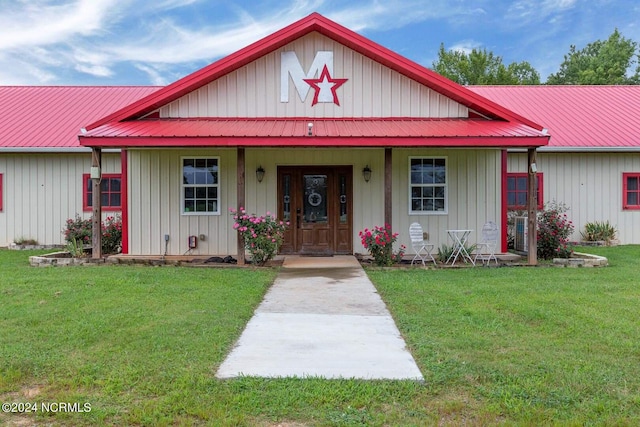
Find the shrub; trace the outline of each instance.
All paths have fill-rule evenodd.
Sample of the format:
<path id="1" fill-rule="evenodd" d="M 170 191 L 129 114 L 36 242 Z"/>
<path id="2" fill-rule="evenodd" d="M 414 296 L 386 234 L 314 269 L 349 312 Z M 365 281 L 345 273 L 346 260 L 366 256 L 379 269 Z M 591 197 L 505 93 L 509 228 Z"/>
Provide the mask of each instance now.
<path id="1" fill-rule="evenodd" d="M 592 242 L 595 241 L 604 241 L 608 245 L 610 244 L 611 240 L 615 240 L 617 231 L 615 227 L 611 225 L 608 221 L 600 222 L 596 221 L 594 222 L 590 222 L 585 225 L 585 232 L 580 233 L 583 239 L 583 240 Z"/>
<path id="2" fill-rule="evenodd" d="M 290 222 L 279 221 L 273 216 L 268 211 L 265 216 L 258 216 L 255 214 L 247 215 L 246 211 L 243 207 L 238 211 L 232 208 L 230 211 L 233 215 L 235 221 L 233 227 L 244 239 L 246 249 L 250 252 L 253 264 L 264 265 L 275 256 L 279 247 L 282 243 L 284 239 L 284 233 Z"/>
<path id="3" fill-rule="evenodd" d="M 122 248 L 122 221 L 120 217 L 112 217 L 110 216 L 103 222 L 101 227 L 102 231 L 102 252 L 105 254 L 115 254 L 120 252 Z"/>
<path id="4" fill-rule="evenodd" d="M 22 237 L 18 237 L 14 239 L 14 243 L 17 245 L 22 245 L 20 246 L 27 245 L 35 246 L 39 244 L 38 243 L 36 239 Z"/>
<path id="5" fill-rule="evenodd" d="M 574 226 L 565 213 L 568 209 L 565 204 L 560 204 L 552 201 L 551 203 L 545 204 L 543 210 L 538 213 L 538 226 L 537 233 L 538 257 L 542 259 L 567 258 L 573 253 L 573 249 L 568 239 L 574 230 Z"/>
<path id="6" fill-rule="evenodd" d="M 66 222 L 66 227 L 63 232 L 66 242 L 72 245 L 78 246 L 82 248 L 86 245 L 90 245 L 92 238 L 92 218 L 83 219 L 77 213 L 75 219 L 68 219 Z M 107 217 L 105 221 L 101 224 L 102 244 L 102 252 L 105 254 L 113 254 L 121 252 L 122 238 L 122 223 L 121 219 L 118 215 L 117 217 Z"/>
<path id="7" fill-rule="evenodd" d="M 66 228 L 63 233 L 66 241 L 69 243 L 73 241 L 81 243 L 83 245 L 87 245 L 91 243 L 92 235 L 92 219 L 83 219 L 77 213 L 74 219 L 68 219 L 66 222 Z"/>
<path id="8" fill-rule="evenodd" d="M 376 265 L 381 266 L 389 266 L 402 260 L 406 248 L 403 244 L 396 253 L 393 253 L 393 245 L 397 239 L 398 233 L 392 233 L 390 224 L 385 224 L 385 227 L 375 226 L 373 230 L 365 229 L 359 232 L 362 244 L 373 258 Z"/>

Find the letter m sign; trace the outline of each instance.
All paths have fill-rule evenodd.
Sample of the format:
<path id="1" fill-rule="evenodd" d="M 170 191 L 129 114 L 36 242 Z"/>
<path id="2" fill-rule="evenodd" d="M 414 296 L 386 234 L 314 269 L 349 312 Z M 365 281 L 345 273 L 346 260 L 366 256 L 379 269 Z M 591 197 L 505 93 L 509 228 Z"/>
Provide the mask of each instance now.
<path id="1" fill-rule="evenodd" d="M 329 51 L 318 51 L 306 75 L 295 52 L 291 51 L 281 52 L 281 102 L 285 103 L 289 101 L 289 88 L 290 86 L 289 75 L 295 87 L 301 101 L 304 102 L 311 88 L 309 84 L 304 79 L 312 79 L 321 74 L 325 65 L 330 75 L 333 75 L 333 52 Z"/>

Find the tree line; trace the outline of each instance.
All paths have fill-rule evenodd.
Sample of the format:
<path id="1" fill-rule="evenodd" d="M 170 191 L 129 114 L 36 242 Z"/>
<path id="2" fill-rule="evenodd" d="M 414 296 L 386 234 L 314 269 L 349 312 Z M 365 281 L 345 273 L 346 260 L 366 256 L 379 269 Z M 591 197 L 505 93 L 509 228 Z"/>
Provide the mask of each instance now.
<path id="1" fill-rule="evenodd" d="M 550 75 L 545 83 L 551 85 L 640 85 L 640 66 L 637 62 L 640 58 L 640 50 L 637 42 L 623 37 L 617 28 L 607 39 L 592 42 L 582 49 L 578 49 L 572 44 L 558 71 Z M 485 49 L 474 49 L 469 53 L 452 50 L 447 51 L 441 43 L 438 53 L 438 59 L 433 62 L 432 70 L 462 85 L 541 85 L 540 73 L 528 61 L 516 62 L 506 65 L 502 62 L 502 58 Z"/>

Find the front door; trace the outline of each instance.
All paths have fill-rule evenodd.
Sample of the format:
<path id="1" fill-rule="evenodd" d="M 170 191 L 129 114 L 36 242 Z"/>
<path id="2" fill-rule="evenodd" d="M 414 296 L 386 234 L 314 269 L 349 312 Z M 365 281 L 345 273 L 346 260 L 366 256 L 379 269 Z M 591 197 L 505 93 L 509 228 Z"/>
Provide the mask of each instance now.
<path id="1" fill-rule="evenodd" d="M 278 167 L 278 216 L 290 222 L 290 226 L 285 234 L 285 238 L 280 253 L 296 253 L 313 255 L 352 254 L 352 199 L 351 195 L 352 175 L 352 166 L 327 167 L 323 166 L 310 166 L 290 167 Z"/>

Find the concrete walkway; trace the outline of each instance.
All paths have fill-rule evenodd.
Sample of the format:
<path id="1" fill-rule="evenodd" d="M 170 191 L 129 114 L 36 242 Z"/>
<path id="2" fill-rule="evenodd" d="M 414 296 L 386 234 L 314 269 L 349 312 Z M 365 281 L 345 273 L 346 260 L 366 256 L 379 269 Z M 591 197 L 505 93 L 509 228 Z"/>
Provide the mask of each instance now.
<path id="1" fill-rule="evenodd" d="M 336 256 L 328 258 L 298 257 L 287 257 L 278 276 L 233 349 L 215 375 L 219 378 L 230 378 L 240 376 L 275 377 L 310 377 L 376 379 L 403 379 L 424 380 L 419 370 L 385 305 L 356 259 L 351 256 Z"/>

